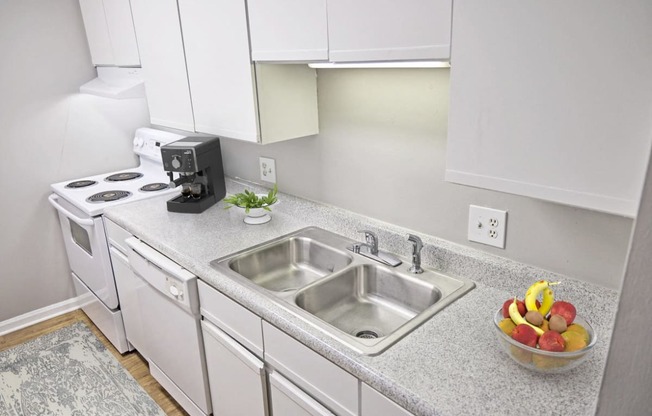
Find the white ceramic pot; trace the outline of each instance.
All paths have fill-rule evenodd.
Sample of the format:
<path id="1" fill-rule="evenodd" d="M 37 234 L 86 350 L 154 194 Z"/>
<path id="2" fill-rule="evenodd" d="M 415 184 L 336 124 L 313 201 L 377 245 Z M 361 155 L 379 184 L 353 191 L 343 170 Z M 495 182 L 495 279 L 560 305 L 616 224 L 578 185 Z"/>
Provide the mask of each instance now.
<path id="1" fill-rule="evenodd" d="M 269 222 L 271 219 L 270 211 L 268 211 L 262 208 L 254 208 L 250 209 L 249 213 L 245 213 L 245 209 L 241 207 L 235 206 L 245 214 L 244 222 L 247 224 L 256 225 L 263 224 Z M 266 196 L 266 194 L 257 194 L 257 196 L 262 197 Z M 279 202 L 278 201 L 271 206 L 277 206 Z"/>

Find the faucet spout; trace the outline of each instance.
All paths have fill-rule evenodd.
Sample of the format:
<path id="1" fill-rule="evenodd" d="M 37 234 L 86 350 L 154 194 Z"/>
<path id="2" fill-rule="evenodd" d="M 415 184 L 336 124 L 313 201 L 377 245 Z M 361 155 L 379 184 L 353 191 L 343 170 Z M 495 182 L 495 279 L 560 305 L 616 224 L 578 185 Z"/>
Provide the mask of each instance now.
<path id="1" fill-rule="evenodd" d="M 361 230 L 357 231 L 365 234 L 365 238 L 366 244 L 365 244 L 368 248 L 370 253 L 373 255 L 378 255 L 378 239 L 377 235 L 373 232 L 368 230 Z"/>
<path id="2" fill-rule="evenodd" d="M 420 253 L 423 246 L 422 240 L 417 236 L 412 234 L 408 234 L 407 240 L 412 243 L 413 247 L 412 258 L 412 264 L 408 271 L 412 273 L 418 274 L 423 273 L 423 269 L 421 267 L 421 255 Z"/>
<path id="3" fill-rule="evenodd" d="M 402 261 L 392 254 L 387 252 L 381 251 L 378 248 L 378 238 L 376 234 L 368 230 L 362 230 L 358 231 L 365 234 L 365 243 L 356 243 L 348 247 L 347 248 L 351 251 L 386 265 L 393 267 L 400 265 Z"/>

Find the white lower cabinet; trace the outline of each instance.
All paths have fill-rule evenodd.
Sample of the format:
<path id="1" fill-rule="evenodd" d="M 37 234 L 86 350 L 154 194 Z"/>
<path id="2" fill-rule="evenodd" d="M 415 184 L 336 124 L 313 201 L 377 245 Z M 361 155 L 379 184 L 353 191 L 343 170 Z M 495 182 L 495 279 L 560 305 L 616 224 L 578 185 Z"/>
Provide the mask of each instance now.
<path id="1" fill-rule="evenodd" d="M 263 333 L 265 349 L 265 362 L 270 366 L 282 374 L 335 414 L 342 416 L 357 416 L 359 403 L 358 396 L 358 379 L 331 362 L 273 326 L 263 320 Z"/>
<path id="2" fill-rule="evenodd" d="M 267 405 L 266 397 L 267 393 L 266 380 L 264 363 L 225 333 L 205 319 L 202 324 L 210 391 L 214 414 L 219 415 L 265 416 Z"/>
<path id="3" fill-rule="evenodd" d="M 361 383 L 361 412 L 360 416 L 412 416 L 412 414 L 395 403 L 371 387 L 364 383 Z"/>
<path id="4" fill-rule="evenodd" d="M 334 416 L 334 414 L 296 386 L 276 372 L 269 373 L 270 389 L 270 407 L 272 416 L 282 416 L 286 415 L 297 416 Z"/>
<path id="5" fill-rule="evenodd" d="M 411 414 L 351 374 L 283 332 L 206 283 L 199 280 L 198 287 L 200 301 L 201 321 L 213 414 L 223 416 L 410 416 Z"/>
<path id="6" fill-rule="evenodd" d="M 210 393 L 214 414 L 221 416 L 268 416 L 267 387 L 265 365 L 262 360 L 263 352 L 263 344 L 261 318 L 251 312 L 200 280 L 198 286 L 206 362 L 210 389 Z"/>

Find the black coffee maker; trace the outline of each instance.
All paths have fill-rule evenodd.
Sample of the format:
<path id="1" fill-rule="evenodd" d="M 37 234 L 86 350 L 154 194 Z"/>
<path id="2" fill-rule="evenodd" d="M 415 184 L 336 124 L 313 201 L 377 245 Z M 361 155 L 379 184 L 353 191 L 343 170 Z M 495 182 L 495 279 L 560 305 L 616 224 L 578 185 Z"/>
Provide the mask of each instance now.
<path id="1" fill-rule="evenodd" d="M 200 213 L 224 198 L 226 191 L 219 137 L 187 137 L 180 140 L 162 146 L 161 151 L 164 169 L 169 173 L 171 187 L 182 186 L 181 195 L 173 198 L 167 202 L 167 211 L 182 213 Z M 175 172 L 178 173 L 178 178 L 174 178 Z"/>

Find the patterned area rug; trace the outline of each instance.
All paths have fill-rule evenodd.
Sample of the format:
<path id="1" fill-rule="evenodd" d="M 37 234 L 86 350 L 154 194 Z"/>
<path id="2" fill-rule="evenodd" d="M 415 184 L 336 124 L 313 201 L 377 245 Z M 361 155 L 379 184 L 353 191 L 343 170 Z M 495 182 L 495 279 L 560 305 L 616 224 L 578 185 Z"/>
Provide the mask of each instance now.
<path id="1" fill-rule="evenodd" d="M 55 415 L 89 416 L 93 415 L 112 416 L 121 416 L 166 415 L 160 408 L 83 323 L 77 323 L 0 353 L 0 416 Z"/>

